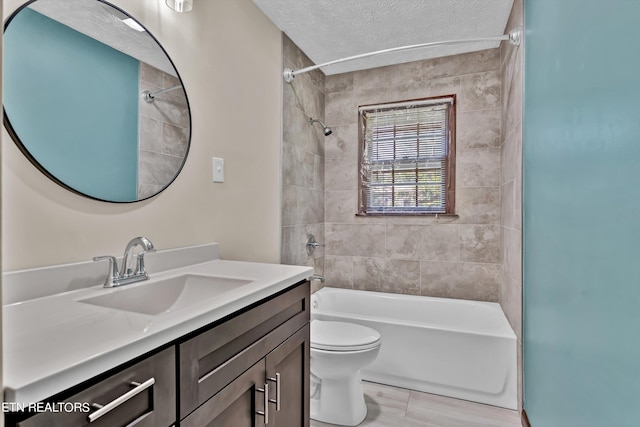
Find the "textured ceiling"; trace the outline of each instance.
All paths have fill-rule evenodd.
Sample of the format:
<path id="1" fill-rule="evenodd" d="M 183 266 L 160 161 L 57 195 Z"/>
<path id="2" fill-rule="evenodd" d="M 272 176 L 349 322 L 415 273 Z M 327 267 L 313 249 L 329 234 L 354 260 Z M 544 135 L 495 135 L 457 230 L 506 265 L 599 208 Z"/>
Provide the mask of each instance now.
<path id="1" fill-rule="evenodd" d="M 448 40 L 502 35 L 510 30 L 505 28 L 514 0 L 253 0 L 256 5 L 285 33 L 317 64 L 364 53 L 385 49 L 415 44 Z M 323 68 L 324 74 L 334 74 L 480 50 L 498 47 L 499 42 L 483 42 L 460 45 L 441 46 L 381 55 L 360 60 L 356 60 Z"/>
<path id="2" fill-rule="evenodd" d="M 29 5 L 30 8 L 44 15 L 126 54 L 175 76 L 176 72 L 165 54 L 152 37 L 146 32 L 141 32 L 131 29 L 120 20 L 125 17 L 123 13 L 101 2 L 93 0 L 39 0 Z"/>

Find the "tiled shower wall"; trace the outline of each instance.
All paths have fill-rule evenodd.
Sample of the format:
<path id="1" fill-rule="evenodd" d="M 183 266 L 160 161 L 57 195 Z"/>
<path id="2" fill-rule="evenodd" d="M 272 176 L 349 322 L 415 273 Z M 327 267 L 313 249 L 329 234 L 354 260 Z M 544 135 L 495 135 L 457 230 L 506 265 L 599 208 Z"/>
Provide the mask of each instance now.
<path id="1" fill-rule="evenodd" d="M 283 148 L 282 239 L 281 262 L 286 264 L 314 266 L 316 274 L 324 274 L 324 248 L 319 246 L 311 256 L 307 254 L 305 244 L 308 234 L 313 234 L 319 243 L 324 244 L 325 237 L 324 228 L 324 156 L 325 138 L 318 124 L 311 125 L 308 118 L 312 117 L 325 121 L 325 76 L 320 70 L 297 76 L 291 84 L 284 83 L 283 120 Z M 287 36 L 283 34 L 283 54 L 285 67 L 296 69 L 314 65 L 306 56 Z M 319 281 L 313 281 L 311 290 L 316 291 L 321 285 Z"/>
<path id="2" fill-rule="evenodd" d="M 138 197 L 143 198 L 156 193 L 164 188 L 175 176 L 182 164 L 188 148 L 190 130 L 189 113 L 187 100 L 184 90 L 178 89 L 158 95 L 153 103 L 148 103 L 140 98 L 139 105 L 139 146 Z M 140 93 L 146 90 L 154 92 L 181 84 L 179 79 L 140 61 Z"/>
<path id="3" fill-rule="evenodd" d="M 325 274 L 327 286 L 412 294 L 491 301 L 498 301 L 500 293 L 501 261 L 500 145 L 502 123 L 501 72 L 500 49 L 482 51 L 343 74 L 326 76 L 326 120 L 335 133 L 325 140 L 325 231 L 326 235 Z M 457 218 L 409 217 L 357 217 L 358 159 L 358 106 L 438 96 L 455 94 L 457 104 L 456 207 Z"/>
<path id="4" fill-rule="evenodd" d="M 523 55 L 524 43 L 517 47 L 504 42 L 501 48 L 502 73 L 503 77 L 502 90 L 503 96 L 502 109 L 503 113 L 502 139 L 500 147 L 501 157 L 501 170 L 500 179 L 502 207 L 501 226 L 502 265 L 500 294 L 499 301 L 518 339 L 519 382 L 522 380 L 522 225 L 522 116 L 523 94 Z M 508 31 L 523 24 L 523 0 L 515 0 L 511 15 L 506 30 Z"/>

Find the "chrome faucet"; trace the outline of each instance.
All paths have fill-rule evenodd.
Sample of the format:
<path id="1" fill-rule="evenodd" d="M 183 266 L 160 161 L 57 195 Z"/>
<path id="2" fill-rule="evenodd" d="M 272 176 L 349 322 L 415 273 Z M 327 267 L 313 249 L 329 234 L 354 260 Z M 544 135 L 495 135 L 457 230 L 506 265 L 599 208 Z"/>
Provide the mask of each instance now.
<path id="1" fill-rule="evenodd" d="M 144 270 L 144 254 L 155 251 L 153 244 L 145 237 L 136 237 L 129 242 L 126 247 L 123 258 L 122 265 L 119 276 L 124 277 L 141 274 L 147 274 Z M 130 265 L 132 264 L 133 250 L 138 246 L 142 246 L 142 251 L 138 255 L 136 268 L 135 272 L 131 270 Z"/>
<path id="2" fill-rule="evenodd" d="M 153 244 L 145 237 L 136 237 L 127 244 L 123 257 L 121 270 L 118 271 L 117 261 L 115 257 L 111 256 L 101 256 L 92 258 L 94 261 L 109 260 L 109 273 L 105 280 L 104 287 L 114 287 L 134 283 L 140 281 L 147 280 L 149 277 L 145 270 L 144 259 L 144 255 L 151 252 L 156 252 Z M 133 263 L 134 250 L 138 245 L 143 249 L 137 255 L 137 260 L 135 270 L 130 267 Z"/>

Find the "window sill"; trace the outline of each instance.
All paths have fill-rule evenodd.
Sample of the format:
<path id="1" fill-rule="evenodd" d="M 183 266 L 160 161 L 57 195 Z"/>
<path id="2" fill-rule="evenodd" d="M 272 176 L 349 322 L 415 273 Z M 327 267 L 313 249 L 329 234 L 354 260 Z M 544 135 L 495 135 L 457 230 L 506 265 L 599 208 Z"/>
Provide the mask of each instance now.
<path id="1" fill-rule="evenodd" d="M 355 216 L 358 217 L 429 217 L 437 219 L 440 218 L 453 219 L 457 219 L 460 217 L 456 214 L 452 214 L 430 213 L 356 213 Z"/>

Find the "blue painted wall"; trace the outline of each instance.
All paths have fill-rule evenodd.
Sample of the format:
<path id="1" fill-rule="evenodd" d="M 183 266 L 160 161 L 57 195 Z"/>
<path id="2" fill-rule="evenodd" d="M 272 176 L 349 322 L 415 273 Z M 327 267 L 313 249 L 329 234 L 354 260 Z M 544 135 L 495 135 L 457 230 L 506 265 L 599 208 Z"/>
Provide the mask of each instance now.
<path id="1" fill-rule="evenodd" d="M 129 201 L 137 199 L 138 129 L 138 61 L 40 14 L 25 8 L 11 22 L 5 34 L 4 77 L 4 103 L 9 119 L 21 140 L 40 164 L 68 186 L 97 198 L 116 201 Z"/>
<path id="2" fill-rule="evenodd" d="M 526 49 L 525 54 L 524 179 L 524 314 L 525 407 L 533 427 L 620 427 L 640 425 L 639 407 L 640 397 L 640 30 L 640 0 L 527 0 L 525 4 Z"/>

